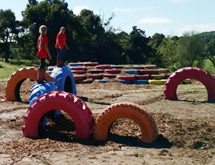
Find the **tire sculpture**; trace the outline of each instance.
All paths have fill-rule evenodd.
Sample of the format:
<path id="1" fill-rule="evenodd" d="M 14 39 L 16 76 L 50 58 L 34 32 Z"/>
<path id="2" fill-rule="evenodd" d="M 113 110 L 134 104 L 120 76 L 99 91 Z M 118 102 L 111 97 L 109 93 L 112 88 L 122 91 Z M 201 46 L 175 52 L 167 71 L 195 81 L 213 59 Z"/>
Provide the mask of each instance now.
<path id="1" fill-rule="evenodd" d="M 51 76 L 55 83 L 55 86 L 58 88 L 55 90 L 59 91 L 63 91 L 71 93 L 75 95 L 76 95 L 76 87 L 75 80 L 73 76 L 73 74 L 70 69 L 69 67 L 56 67 L 52 72 Z"/>
<path id="2" fill-rule="evenodd" d="M 87 139 L 92 133 L 93 132 L 94 120 L 92 116 L 92 112 L 82 100 L 74 95 L 66 92 L 52 92 L 46 94 L 42 96 L 33 103 L 28 109 L 27 114 L 24 118 L 24 125 L 22 128 L 23 133 L 25 137 L 35 138 L 39 137 L 39 123 L 42 118 L 46 113 L 55 109 L 59 109 L 66 112 L 72 119 L 75 125 L 76 131 L 76 138 L 79 139 Z"/>
<path id="3" fill-rule="evenodd" d="M 158 133 L 157 127 L 155 122 L 151 115 L 147 113 L 144 109 L 137 105 L 132 103 L 117 103 L 119 104 L 114 104 L 106 108 L 103 113 L 102 113 L 98 116 L 96 121 L 95 123 L 94 134 L 94 138 L 97 140 L 104 141 L 108 139 L 108 133 L 112 123 L 116 120 L 120 118 L 125 118 L 133 120 L 135 123 L 139 125 L 142 134 L 142 138 L 141 139 L 143 142 L 150 143 L 157 139 Z"/>
<path id="4" fill-rule="evenodd" d="M 5 89 L 6 93 L 6 95 L 5 96 L 8 101 L 17 101 L 21 102 L 20 93 L 20 88 L 23 82 L 27 79 L 31 79 L 35 81 L 37 81 L 37 70 L 39 70 L 35 67 L 25 67 L 27 68 L 22 68 L 13 73 L 7 83 L 7 85 Z M 46 80 L 49 81 L 53 81 L 49 74 L 47 72 L 46 74 Z"/>
<path id="5" fill-rule="evenodd" d="M 125 76 L 118 76 L 116 77 L 120 80 L 130 81 L 134 81 L 135 79 L 135 75 L 129 75 Z"/>
<path id="6" fill-rule="evenodd" d="M 177 98 L 176 91 L 178 86 L 183 80 L 188 79 L 194 79 L 200 81 L 205 87 L 208 93 L 208 101 L 214 101 L 215 99 L 215 92 L 214 88 L 215 80 L 209 73 L 202 69 L 194 67 L 187 67 L 180 69 L 173 73 L 168 79 L 165 85 L 164 92 L 164 98 L 166 99 L 173 100 L 177 100 Z"/>

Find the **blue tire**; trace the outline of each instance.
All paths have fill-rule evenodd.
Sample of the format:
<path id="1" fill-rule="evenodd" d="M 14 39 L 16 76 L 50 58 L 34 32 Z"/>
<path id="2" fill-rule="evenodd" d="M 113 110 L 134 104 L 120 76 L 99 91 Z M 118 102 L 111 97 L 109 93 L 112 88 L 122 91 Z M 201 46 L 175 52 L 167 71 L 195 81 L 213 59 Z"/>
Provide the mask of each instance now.
<path id="1" fill-rule="evenodd" d="M 42 96 L 43 95 L 47 93 L 49 93 L 54 90 L 55 90 L 55 86 L 53 82 L 46 82 L 48 83 L 44 83 L 38 84 L 39 83 L 34 84 L 32 89 L 31 90 L 31 94 L 29 98 L 29 105 L 31 106 L 34 102 L 36 100 Z M 43 118 L 42 124 L 43 123 L 41 127 L 45 128 L 46 126 L 47 118 L 46 114 Z M 55 117 L 61 114 L 61 111 L 55 111 L 54 114 Z"/>
<path id="2" fill-rule="evenodd" d="M 132 82 L 134 83 L 132 84 L 148 84 L 148 80 L 136 80 Z"/>
<path id="3" fill-rule="evenodd" d="M 70 69 L 71 68 L 64 66 L 66 67 L 58 67 L 54 68 L 54 69 L 51 74 L 51 76 L 55 84 L 57 92 L 58 91 L 63 91 L 71 93 L 75 95 L 76 95 L 76 85 L 75 80 L 73 76 L 73 74 Z"/>

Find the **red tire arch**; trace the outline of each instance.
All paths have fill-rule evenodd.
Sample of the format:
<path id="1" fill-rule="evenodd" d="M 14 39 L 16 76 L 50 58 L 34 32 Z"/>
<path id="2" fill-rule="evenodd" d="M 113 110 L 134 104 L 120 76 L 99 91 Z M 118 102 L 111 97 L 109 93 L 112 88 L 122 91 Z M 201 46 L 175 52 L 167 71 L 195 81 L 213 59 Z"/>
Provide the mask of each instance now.
<path id="1" fill-rule="evenodd" d="M 24 136 L 34 138 L 39 137 L 39 133 L 38 128 L 40 120 L 43 116 L 46 113 L 52 110 L 58 109 L 64 111 L 69 114 L 69 115 L 72 119 L 75 125 L 76 129 L 76 138 L 79 139 L 87 139 L 92 133 L 93 132 L 94 120 L 92 116 L 92 112 L 91 111 L 87 106 L 81 99 L 70 93 L 64 92 L 53 92 L 45 94 L 36 100 L 34 102 L 28 109 L 27 114 L 24 118 L 24 125 L 22 128 Z"/>
<path id="2" fill-rule="evenodd" d="M 205 87 L 208 93 L 208 101 L 214 101 L 215 99 L 215 90 L 214 86 L 215 84 L 215 80 L 209 73 L 202 69 L 194 67 L 187 67 L 180 69 L 173 73 L 168 79 L 165 85 L 164 90 L 164 98 L 166 99 L 173 100 L 177 100 L 177 96 L 176 92 L 177 88 L 180 83 L 181 82 L 186 79 L 194 79 L 200 81 Z"/>

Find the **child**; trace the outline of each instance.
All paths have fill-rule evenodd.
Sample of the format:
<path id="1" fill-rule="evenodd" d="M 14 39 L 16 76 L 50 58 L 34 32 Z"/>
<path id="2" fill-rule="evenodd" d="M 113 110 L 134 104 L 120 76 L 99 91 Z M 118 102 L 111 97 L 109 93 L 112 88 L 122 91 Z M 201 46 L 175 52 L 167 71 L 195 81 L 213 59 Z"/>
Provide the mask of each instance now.
<path id="1" fill-rule="evenodd" d="M 51 56 L 48 48 L 48 39 L 46 35 L 47 33 L 47 27 L 45 25 L 41 25 L 39 28 L 40 37 L 39 35 L 38 39 L 37 44 L 38 51 L 36 56 L 40 58 L 40 65 L 38 69 L 38 73 L 37 78 L 38 83 L 44 83 L 45 79 L 45 67 L 46 65 L 45 60 L 48 56 L 49 60 L 51 60 Z"/>
<path id="2" fill-rule="evenodd" d="M 65 47 L 68 51 L 69 47 L 68 49 L 66 42 L 65 27 L 61 27 L 59 33 L 57 34 L 55 47 L 57 51 L 57 65 L 58 67 L 62 67 L 64 65 L 63 62 L 64 64 L 65 49 Z"/>

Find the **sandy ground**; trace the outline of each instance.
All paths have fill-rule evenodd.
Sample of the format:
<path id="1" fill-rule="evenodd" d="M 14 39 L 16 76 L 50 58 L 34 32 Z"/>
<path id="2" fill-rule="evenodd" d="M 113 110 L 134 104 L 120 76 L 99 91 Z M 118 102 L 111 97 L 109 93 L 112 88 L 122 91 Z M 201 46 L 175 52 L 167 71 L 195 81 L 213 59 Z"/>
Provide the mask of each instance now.
<path id="1" fill-rule="evenodd" d="M 78 165 L 89 164 L 134 165 L 156 165 L 161 164 L 170 165 L 190 164 L 194 165 L 201 164 L 215 165 L 215 103 L 207 103 L 207 93 L 205 87 L 197 82 L 193 82 L 193 84 L 183 85 L 179 85 L 177 92 L 179 99 L 178 101 L 163 100 L 163 85 L 127 85 L 116 82 L 101 83 L 97 82 L 89 84 L 77 84 L 77 96 L 84 100 L 92 111 L 95 118 L 106 108 L 114 103 L 125 102 L 132 102 L 138 104 L 153 116 L 157 124 L 159 135 L 157 140 L 152 144 L 146 144 L 140 141 L 140 132 L 139 128 L 133 121 L 126 119 L 116 120 L 111 128 L 108 141 L 104 142 L 98 142 L 91 138 L 88 140 L 79 140 L 75 139 L 75 129 L 71 119 L 66 116 L 66 119 L 56 122 L 49 121 L 47 129 L 44 135 L 39 139 L 30 139 L 22 136 L 23 115 L 25 115 L 26 111 L 29 106 L 27 102 L 33 82 L 27 81 L 23 83 L 20 92 L 21 97 L 24 103 L 5 101 L 4 95 L 5 95 L 6 80 L 0 81 L 0 98 L 1 102 L 0 111 L 0 164 L 15 164 L 20 165 L 33 164 L 37 165 L 40 164 L 71 164 Z"/>

